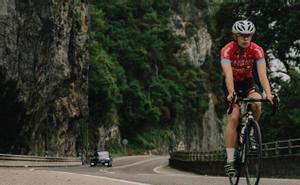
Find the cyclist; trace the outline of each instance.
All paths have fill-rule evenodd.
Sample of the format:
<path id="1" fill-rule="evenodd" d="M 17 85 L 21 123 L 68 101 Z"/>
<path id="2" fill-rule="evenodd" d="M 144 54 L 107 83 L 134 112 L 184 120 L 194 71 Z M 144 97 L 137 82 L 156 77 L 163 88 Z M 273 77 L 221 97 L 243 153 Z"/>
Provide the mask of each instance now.
<path id="1" fill-rule="evenodd" d="M 255 62 L 260 83 L 266 95 L 266 98 L 273 104 L 272 98 L 273 98 L 266 72 L 266 68 L 265 55 L 263 49 L 255 43 L 251 41 L 252 37 L 255 32 L 255 26 L 250 20 L 240 20 L 233 23 L 232 30 L 234 40 L 224 46 L 221 51 L 221 65 L 224 77 L 225 104 L 228 111 L 229 103 L 233 98 L 235 93 L 240 97 L 261 98 L 260 91 L 253 78 L 253 74 L 252 70 Z M 237 138 L 237 129 L 240 114 L 238 105 L 234 103 L 232 113 L 227 118 L 227 123 L 224 134 L 227 157 L 227 163 L 225 166 L 225 171 L 228 176 L 236 176 L 236 171 L 234 165 L 234 158 L 235 146 Z M 254 117 L 257 121 L 259 119 L 261 112 L 261 105 L 257 102 L 252 105 Z"/>

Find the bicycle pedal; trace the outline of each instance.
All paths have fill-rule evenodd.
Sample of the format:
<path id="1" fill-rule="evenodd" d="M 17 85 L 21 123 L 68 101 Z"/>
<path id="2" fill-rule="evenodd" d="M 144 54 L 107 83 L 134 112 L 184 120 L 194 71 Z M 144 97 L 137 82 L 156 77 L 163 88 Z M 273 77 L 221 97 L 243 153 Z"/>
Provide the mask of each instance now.
<path id="1" fill-rule="evenodd" d="M 230 177 L 235 177 L 236 175 L 235 163 L 233 162 L 229 162 L 231 163 L 228 163 L 224 166 L 226 175 Z"/>
<path id="2" fill-rule="evenodd" d="M 228 175 L 227 176 L 231 177 L 235 177 L 236 176 L 236 172 L 230 172 L 226 174 Z"/>

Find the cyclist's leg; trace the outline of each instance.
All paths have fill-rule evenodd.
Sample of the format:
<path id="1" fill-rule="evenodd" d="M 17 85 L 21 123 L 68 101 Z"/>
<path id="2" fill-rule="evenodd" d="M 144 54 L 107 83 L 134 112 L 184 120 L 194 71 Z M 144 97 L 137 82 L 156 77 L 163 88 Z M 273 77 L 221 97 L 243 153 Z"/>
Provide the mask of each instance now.
<path id="1" fill-rule="evenodd" d="M 234 160 L 235 147 L 237 139 L 237 128 L 239 120 L 239 107 L 236 103 L 233 107 L 233 110 L 231 114 L 227 116 L 227 122 L 226 126 L 224 130 L 224 134 L 225 144 L 227 156 L 227 164 L 225 165 L 225 169 L 226 175 L 233 176 L 237 175 L 236 174 L 236 171 L 234 165 Z M 227 110 L 229 106 L 227 99 L 227 97 L 228 93 L 226 88 L 225 87 L 225 82 L 223 86 L 224 94 L 225 94 L 224 101 L 225 109 Z"/>
<path id="2" fill-rule="evenodd" d="M 227 115 L 227 123 L 224 132 L 225 145 L 227 153 L 227 161 L 233 161 L 234 159 L 233 157 L 234 153 L 234 149 L 236 144 L 237 138 L 237 128 L 239 120 L 239 108 L 238 104 L 234 104 L 233 107 L 232 113 L 229 115 Z M 229 107 L 229 103 L 227 99 L 228 92 L 224 87 L 224 95 L 225 93 L 224 101 L 225 109 L 227 110 Z"/>
<path id="3" fill-rule="evenodd" d="M 254 102 L 256 103 L 252 103 L 251 107 L 253 112 L 254 119 L 257 120 L 260 118 L 261 112 L 261 103 L 259 102 Z M 249 137 L 250 143 L 250 149 L 252 150 L 256 150 L 257 148 L 257 146 L 255 138 L 253 134 L 254 130 L 252 129 L 251 128 Z M 248 90 L 248 97 L 251 98 L 260 99 L 261 97 L 261 96 L 258 92 L 258 90 L 255 85 L 249 92 Z"/>
<path id="4" fill-rule="evenodd" d="M 235 104 L 235 105 L 231 114 L 227 116 L 227 124 L 225 130 L 224 137 L 225 135 L 225 142 L 227 157 L 227 164 L 225 165 L 225 169 L 226 175 L 231 176 L 236 176 L 236 171 L 234 163 L 235 159 L 234 157 L 236 141 L 237 139 L 237 127 L 239 120 L 239 109 L 238 105 Z"/>
<path id="5" fill-rule="evenodd" d="M 254 102 L 251 107 L 253 112 L 254 119 L 257 120 L 260 118 L 261 112 L 261 103 L 259 102 Z M 252 98 L 259 99 L 261 98 L 261 95 L 254 89 L 253 89 L 249 91 L 248 94 L 248 98 Z"/>
<path id="6" fill-rule="evenodd" d="M 233 110 L 231 114 L 229 115 L 227 115 L 227 124 L 225 128 L 225 134 L 224 132 L 225 140 L 225 144 L 226 148 L 235 148 L 237 136 L 237 128 L 239 120 L 239 108 L 237 104 L 236 103 L 233 107 Z"/>

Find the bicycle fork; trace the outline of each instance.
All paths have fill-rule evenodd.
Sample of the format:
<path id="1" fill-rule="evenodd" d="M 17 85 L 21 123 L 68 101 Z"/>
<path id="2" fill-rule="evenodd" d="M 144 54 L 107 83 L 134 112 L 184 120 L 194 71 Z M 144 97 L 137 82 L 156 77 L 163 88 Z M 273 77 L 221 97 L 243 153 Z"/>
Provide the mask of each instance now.
<path id="1" fill-rule="evenodd" d="M 250 124 L 253 119 L 254 119 L 253 114 L 251 111 L 248 111 L 247 114 L 247 120 L 245 125 L 243 126 L 245 127 L 244 130 L 243 136 L 241 144 L 242 144 L 241 157 L 241 164 L 244 165 L 245 165 L 247 159 L 246 158 L 247 148 L 246 144 L 248 141 L 246 140 L 249 140 L 249 137 L 252 133 L 253 135 L 253 129 L 251 125 Z"/>

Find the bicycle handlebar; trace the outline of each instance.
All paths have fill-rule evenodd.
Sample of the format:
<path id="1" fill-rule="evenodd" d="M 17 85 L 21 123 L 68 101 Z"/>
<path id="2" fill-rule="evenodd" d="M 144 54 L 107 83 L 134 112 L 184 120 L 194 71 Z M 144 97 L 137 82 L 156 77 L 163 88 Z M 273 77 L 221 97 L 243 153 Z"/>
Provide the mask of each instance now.
<path id="1" fill-rule="evenodd" d="M 271 102 L 267 99 L 263 99 L 249 98 L 243 98 L 237 97 L 236 93 L 233 93 L 233 97 L 231 101 L 229 102 L 230 104 L 229 108 L 227 112 L 229 113 L 227 114 L 231 114 L 233 110 L 233 106 L 235 103 L 242 102 L 265 102 L 269 103 Z M 278 109 L 279 101 L 279 97 L 276 95 L 274 95 L 273 100 L 272 111 L 272 115 L 274 115 Z"/>
<path id="2" fill-rule="evenodd" d="M 266 102 L 270 103 L 271 102 L 267 99 L 263 99 L 249 98 L 237 98 L 236 102 Z"/>

